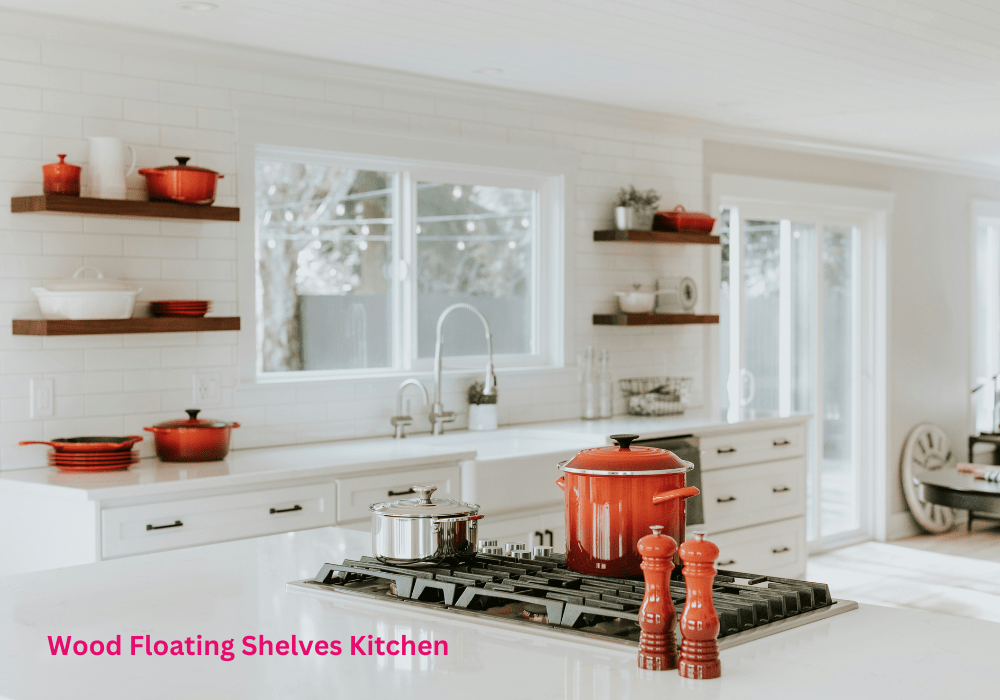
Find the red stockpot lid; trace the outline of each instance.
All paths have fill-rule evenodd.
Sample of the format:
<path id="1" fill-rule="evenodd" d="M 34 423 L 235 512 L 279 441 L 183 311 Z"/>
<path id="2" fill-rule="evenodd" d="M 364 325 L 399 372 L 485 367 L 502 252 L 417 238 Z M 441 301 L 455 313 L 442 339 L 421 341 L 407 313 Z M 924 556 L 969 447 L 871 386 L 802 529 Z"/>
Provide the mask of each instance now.
<path id="1" fill-rule="evenodd" d="M 158 429 L 191 428 L 197 429 L 204 428 L 217 429 L 231 427 L 239 427 L 239 423 L 233 423 L 211 419 L 202 419 L 196 418 L 201 409 L 185 409 L 190 418 L 167 421 L 156 424 L 153 428 Z"/>
<path id="2" fill-rule="evenodd" d="M 617 445 L 594 448 L 584 450 L 560 467 L 564 472 L 595 476 L 619 476 L 675 474 L 685 473 L 693 468 L 693 464 L 682 460 L 668 450 L 645 446 L 630 446 L 631 442 L 639 438 L 638 435 L 627 434 L 623 435 L 610 435 L 611 439 L 616 441 Z"/>

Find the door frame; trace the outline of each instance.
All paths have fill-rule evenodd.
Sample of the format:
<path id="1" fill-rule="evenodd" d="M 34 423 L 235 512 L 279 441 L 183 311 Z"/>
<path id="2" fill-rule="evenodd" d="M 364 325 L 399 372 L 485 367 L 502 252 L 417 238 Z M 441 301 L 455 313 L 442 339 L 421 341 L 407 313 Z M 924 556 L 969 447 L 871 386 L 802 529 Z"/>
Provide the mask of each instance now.
<path id="1" fill-rule="evenodd" d="M 888 390 L 887 341 L 889 256 L 888 251 L 890 223 L 895 198 L 892 192 L 714 173 L 711 179 L 711 208 L 716 213 L 723 207 L 738 207 L 742 219 L 748 214 L 774 220 L 789 219 L 831 223 L 849 221 L 858 225 L 861 232 L 859 251 L 859 332 L 860 337 L 857 450 L 861 466 L 861 526 L 859 530 L 835 536 L 818 537 L 810 543 L 810 553 L 873 537 L 884 542 L 887 534 L 891 489 L 896 482 L 887 448 L 887 394 Z M 736 284 L 742 288 L 742 265 L 734 271 L 734 254 L 730 249 L 731 295 Z M 822 443 L 818 440 L 811 459 L 822 458 Z M 822 436 L 822 421 L 814 420 L 817 438 Z M 739 264 L 741 256 L 737 250 L 735 264 Z M 816 362 L 823 362 L 819 353 Z M 817 256 L 823 247 L 818 245 Z"/>

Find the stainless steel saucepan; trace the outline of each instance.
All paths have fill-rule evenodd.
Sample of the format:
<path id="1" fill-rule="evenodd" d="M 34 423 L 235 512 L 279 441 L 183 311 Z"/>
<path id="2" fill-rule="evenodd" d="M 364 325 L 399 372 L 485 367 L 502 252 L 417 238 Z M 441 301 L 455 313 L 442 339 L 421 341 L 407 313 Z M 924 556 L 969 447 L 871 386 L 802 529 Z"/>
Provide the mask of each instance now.
<path id="1" fill-rule="evenodd" d="M 417 498 L 372 504 L 369 508 L 372 513 L 372 532 L 374 556 L 384 563 L 392 565 L 406 565 L 439 563 L 447 558 L 468 559 L 476 554 L 477 524 L 484 517 L 478 514 L 479 505 L 446 499 L 431 499 L 436 486 L 412 486 Z"/>

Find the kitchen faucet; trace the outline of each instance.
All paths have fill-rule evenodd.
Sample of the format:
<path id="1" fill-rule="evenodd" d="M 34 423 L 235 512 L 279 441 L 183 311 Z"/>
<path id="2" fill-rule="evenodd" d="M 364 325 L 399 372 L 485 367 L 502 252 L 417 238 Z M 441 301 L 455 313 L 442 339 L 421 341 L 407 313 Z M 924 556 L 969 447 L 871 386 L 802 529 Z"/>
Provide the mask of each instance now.
<path id="1" fill-rule="evenodd" d="M 483 395 L 492 395 L 495 391 L 495 379 L 493 361 L 492 336 L 488 321 L 483 314 L 472 305 L 464 303 L 456 303 L 443 310 L 439 317 L 437 322 L 434 373 L 434 399 L 429 416 L 432 426 L 432 435 L 442 435 L 444 423 L 453 422 L 456 418 L 456 413 L 444 411 L 441 399 L 441 385 L 443 338 L 443 324 L 446 317 L 452 312 L 458 309 L 466 309 L 477 315 L 484 326 L 487 345 L 488 359 L 484 384 Z"/>
<path id="2" fill-rule="evenodd" d="M 425 407 L 429 402 L 428 392 L 422 383 L 418 379 L 410 378 L 405 380 L 399 385 L 397 393 L 397 406 L 396 415 L 390 420 L 395 429 L 394 438 L 399 439 L 406 437 L 405 430 L 406 426 L 412 424 L 413 419 L 409 411 L 409 401 L 407 401 L 407 407 L 404 415 L 402 404 L 403 396 L 407 387 L 412 385 L 418 387 L 421 393 Z"/>

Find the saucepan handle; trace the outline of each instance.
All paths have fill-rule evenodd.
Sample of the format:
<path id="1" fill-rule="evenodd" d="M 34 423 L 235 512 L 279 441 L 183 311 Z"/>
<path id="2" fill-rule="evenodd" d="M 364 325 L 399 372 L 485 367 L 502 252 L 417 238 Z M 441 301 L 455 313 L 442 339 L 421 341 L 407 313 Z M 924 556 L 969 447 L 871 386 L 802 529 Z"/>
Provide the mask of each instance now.
<path id="1" fill-rule="evenodd" d="M 683 499 L 699 495 L 700 491 L 697 487 L 685 487 L 664 492 L 657 494 L 653 497 L 653 504 L 656 505 L 669 501 L 677 499 Z"/>
<path id="2" fill-rule="evenodd" d="M 22 441 L 18 443 L 20 446 L 38 444 L 47 445 L 53 448 L 57 446 L 54 443 L 45 441 Z"/>
<path id="3" fill-rule="evenodd" d="M 557 486 L 561 489 L 565 491 L 565 478 L 564 476 L 560 476 L 555 482 Z"/>

